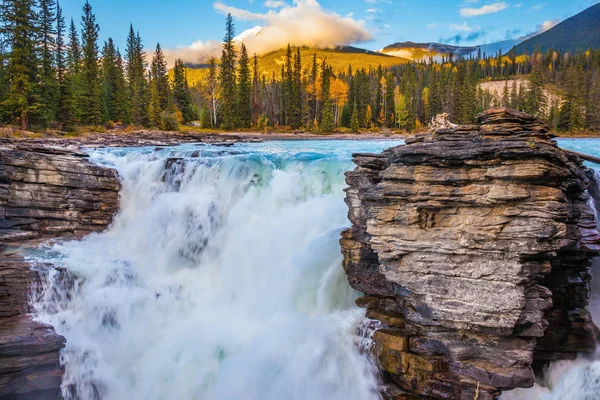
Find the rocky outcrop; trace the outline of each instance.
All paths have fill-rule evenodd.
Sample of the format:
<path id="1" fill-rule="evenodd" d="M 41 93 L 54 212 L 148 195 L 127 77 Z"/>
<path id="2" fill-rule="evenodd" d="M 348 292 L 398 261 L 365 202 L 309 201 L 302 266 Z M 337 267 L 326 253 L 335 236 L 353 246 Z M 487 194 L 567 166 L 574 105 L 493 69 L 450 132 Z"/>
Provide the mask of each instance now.
<path id="1" fill-rule="evenodd" d="M 86 160 L 86 154 L 74 149 L 20 143 L 12 146 L 0 148 L 0 241 L 20 241 L 24 239 L 75 236 L 81 236 L 94 231 L 103 230 L 111 221 L 119 206 L 118 197 L 120 183 L 114 170 L 95 165 Z"/>
<path id="2" fill-rule="evenodd" d="M 115 171 L 92 164 L 86 159 L 86 155 L 73 148 L 59 148 L 23 142 L 0 147 L 0 246 L 0 290 L 0 399 L 55 399 L 59 396 L 62 373 L 59 360 L 61 350 L 65 345 L 65 338 L 55 333 L 53 327 L 34 321 L 29 313 L 28 299 L 38 280 L 36 273 L 22 257 L 4 246 L 22 244 L 26 241 L 35 241 L 58 237 L 80 237 L 91 232 L 105 230 L 118 209 L 120 184 Z"/>
<path id="3" fill-rule="evenodd" d="M 374 333 L 375 351 L 384 379 L 414 394 L 442 399 L 474 399 L 477 391 L 479 400 L 496 399 L 503 390 L 534 385 L 534 367 L 555 359 L 573 358 L 579 353 L 594 352 L 597 331 L 586 308 L 589 299 L 590 261 L 600 251 L 600 239 L 586 190 L 589 183 L 579 158 L 559 149 L 543 124 L 527 114 L 501 108 L 488 111 L 478 116 L 479 125 L 456 127 L 407 139 L 406 145 L 389 149 L 381 154 L 356 154 L 354 160 L 358 167 L 347 175 L 347 201 L 352 228 L 343 232 L 341 241 L 345 269 L 352 287 L 366 294 L 357 301 L 369 318 L 381 321 L 383 328 Z"/>

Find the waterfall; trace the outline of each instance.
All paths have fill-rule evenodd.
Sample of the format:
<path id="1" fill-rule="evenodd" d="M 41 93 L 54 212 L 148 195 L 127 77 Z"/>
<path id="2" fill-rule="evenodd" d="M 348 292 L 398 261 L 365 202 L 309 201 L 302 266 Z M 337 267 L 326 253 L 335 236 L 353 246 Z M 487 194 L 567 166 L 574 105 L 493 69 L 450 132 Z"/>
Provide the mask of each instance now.
<path id="1" fill-rule="evenodd" d="M 365 312 L 352 305 L 356 294 L 349 288 L 342 268 L 338 242 L 340 231 L 348 224 L 343 196 L 344 172 L 352 167 L 349 154 L 357 150 L 384 150 L 390 143 L 311 144 L 311 150 L 298 143 L 283 146 L 274 142 L 249 149 L 241 145 L 227 150 L 214 146 L 196 147 L 189 145 L 174 149 L 97 150 L 91 153 L 91 160 L 117 168 L 123 179 L 120 212 L 108 232 L 90 235 L 83 240 L 58 243 L 28 255 L 46 277 L 45 289 L 33 301 L 37 318 L 51 325 L 68 340 L 61 359 L 65 369 L 62 391 L 65 399 L 250 399 L 314 399 L 365 400 L 378 398 L 377 382 L 373 366 L 359 348 L 360 338 L 356 333 Z M 42 262 L 54 264 L 53 268 L 42 267 Z"/>

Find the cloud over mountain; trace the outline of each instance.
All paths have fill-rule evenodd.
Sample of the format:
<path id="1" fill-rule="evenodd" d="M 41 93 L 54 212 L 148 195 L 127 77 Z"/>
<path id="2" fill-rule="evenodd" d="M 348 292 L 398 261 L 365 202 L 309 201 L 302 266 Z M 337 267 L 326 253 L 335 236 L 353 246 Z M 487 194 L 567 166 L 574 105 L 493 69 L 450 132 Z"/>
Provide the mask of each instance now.
<path id="1" fill-rule="evenodd" d="M 284 5 L 264 13 L 257 13 L 218 2 L 214 4 L 214 8 L 224 14 L 231 13 L 234 18 L 249 21 L 255 21 L 264 27 L 256 34 L 243 35 L 243 42 L 251 53 L 262 54 L 285 47 L 288 43 L 293 46 L 305 46 L 325 48 L 337 45 L 346 45 L 371 40 L 372 36 L 361 21 L 348 16 L 344 16 L 324 10 L 317 0 L 295 0 L 293 5 Z M 203 42 L 199 41 L 189 46 L 175 49 L 167 49 L 165 52 L 170 61 L 179 58 L 187 62 L 200 62 L 220 54 L 221 43 L 214 41 Z"/>

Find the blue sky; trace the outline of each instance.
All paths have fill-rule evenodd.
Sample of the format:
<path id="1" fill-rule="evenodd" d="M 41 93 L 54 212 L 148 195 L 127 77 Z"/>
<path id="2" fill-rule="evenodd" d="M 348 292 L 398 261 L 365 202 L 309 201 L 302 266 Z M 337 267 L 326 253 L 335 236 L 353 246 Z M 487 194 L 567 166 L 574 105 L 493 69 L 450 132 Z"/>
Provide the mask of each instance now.
<path id="1" fill-rule="evenodd" d="M 130 22 L 139 31 L 147 48 L 153 48 L 158 41 L 165 49 L 176 49 L 187 57 L 187 51 L 194 51 L 199 54 L 216 45 L 223 35 L 225 12 L 234 14 L 238 34 L 255 26 L 272 26 L 259 35 L 261 41 L 255 40 L 254 51 L 268 50 L 266 41 L 278 47 L 279 42 L 295 41 L 299 44 L 313 45 L 318 38 L 323 38 L 323 45 L 340 44 L 355 44 L 361 47 L 376 50 L 394 42 L 411 40 L 420 42 L 439 41 L 452 44 L 468 45 L 481 44 L 520 37 L 565 19 L 596 3 L 597 0 L 524 0 L 501 1 L 469 0 L 403 0 L 219 0 L 215 2 L 204 0 L 148 0 L 144 1 L 112 0 L 90 0 L 101 28 L 101 41 L 111 37 L 123 49 Z M 68 22 L 71 16 L 79 24 L 83 0 L 60 0 Z"/>

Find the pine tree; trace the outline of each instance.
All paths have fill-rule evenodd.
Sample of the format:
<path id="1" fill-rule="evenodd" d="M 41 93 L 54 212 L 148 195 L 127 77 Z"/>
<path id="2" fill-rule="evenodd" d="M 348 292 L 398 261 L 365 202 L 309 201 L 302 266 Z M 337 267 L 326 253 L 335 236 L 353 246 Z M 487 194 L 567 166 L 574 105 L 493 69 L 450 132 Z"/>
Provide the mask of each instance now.
<path id="1" fill-rule="evenodd" d="M 194 105 L 187 81 L 184 64 L 182 60 L 178 59 L 175 63 L 174 71 L 173 90 L 173 99 L 182 115 L 183 123 L 187 124 L 195 120 L 199 117 L 197 109 Z"/>
<path id="2" fill-rule="evenodd" d="M 350 126 L 351 130 L 357 133 L 360 128 L 359 120 L 358 115 L 358 108 L 355 101 L 353 105 Z"/>
<path id="3" fill-rule="evenodd" d="M 150 104 L 150 112 L 151 124 L 156 127 L 160 127 L 166 129 L 164 126 L 163 115 L 167 112 L 171 102 L 170 99 L 171 96 L 168 78 L 167 64 L 163 53 L 159 43 L 158 42 L 151 65 L 150 77 L 151 81 L 150 94 L 151 99 Z"/>
<path id="4" fill-rule="evenodd" d="M 546 104 L 546 96 L 544 90 L 544 85 L 541 60 L 541 54 L 535 53 L 532 59 L 532 71 L 529 78 L 529 90 L 527 94 L 527 98 L 526 111 L 543 119 L 543 115 Z"/>
<path id="5" fill-rule="evenodd" d="M 87 0 L 83 8 L 82 25 L 82 47 L 83 53 L 81 99 L 81 122 L 85 124 L 99 125 L 102 121 L 101 106 L 101 95 L 99 77 L 98 57 L 99 51 L 97 41 L 100 28 L 96 22 L 91 6 Z"/>
<path id="6" fill-rule="evenodd" d="M 62 129 L 66 131 L 71 131 L 74 127 L 74 103 L 71 78 L 67 68 L 68 59 L 64 36 L 66 28 L 64 17 L 61 8 L 57 2 L 56 9 L 56 51 L 57 89 L 57 121 L 62 124 Z"/>
<path id="7" fill-rule="evenodd" d="M 290 125 L 292 129 L 297 129 L 301 127 L 302 123 L 302 69 L 300 49 L 299 47 L 294 57 L 292 76 L 292 80 L 290 104 Z"/>
<path id="8" fill-rule="evenodd" d="M 585 128 L 591 130 L 596 131 L 600 131 L 600 65 L 598 65 L 592 73 L 590 78 L 589 91 L 587 100 L 586 119 Z"/>
<path id="9" fill-rule="evenodd" d="M 330 94 L 330 85 L 331 71 L 329 66 L 323 60 L 322 69 L 322 90 L 323 106 L 321 118 L 320 128 L 322 132 L 329 133 L 333 132 L 334 126 L 335 124 L 333 110 L 333 103 Z"/>
<path id="10" fill-rule="evenodd" d="M 126 56 L 127 66 L 127 81 L 129 88 L 130 110 L 131 120 L 135 125 L 150 126 L 149 109 L 149 94 L 148 83 L 145 76 L 147 65 L 140 35 L 134 31 L 133 26 L 130 24 L 130 31 L 127 40 Z"/>
<path id="11" fill-rule="evenodd" d="M 56 11 L 57 6 L 55 0 L 39 0 L 39 5 L 40 9 L 39 14 L 40 21 L 41 57 L 40 96 L 42 106 L 40 112 L 40 117 L 42 125 L 46 126 L 49 122 L 54 120 L 56 115 L 57 92 L 56 57 L 55 51 L 56 47 L 56 37 L 57 33 L 55 24 L 57 16 Z"/>
<path id="12" fill-rule="evenodd" d="M 261 90 L 262 84 L 259 70 L 258 59 L 256 53 L 253 58 L 253 68 L 252 91 L 252 120 L 254 125 L 257 125 L 258 120 L 262 117 L 262 107 Z"/>
<path id="13" fill-rule="evenodd" d="M 234 127 L 235 119 L 236 82 L 236 78 L 235 67 L 237 58 L 234 41 L 235 33 L 235 28 L 231 14 L 228 14 L 226 21 L 226 33 L 223 42 L 221 61 L 220 77 L 223 97 L 222 112 L 223 125 L 225 129 L 230 129 Z"/>
<path id="14" fill-rule="evenodd" d="M 394 120 L 395 107 L 394 100 L 395 88 L 396 88 L 393 75 L 391 73 L 386 76 L 385 95 L 385 127 L 392 127 L 394 123 L 393 118 Z"/>
<path id="15" fill-rule="evenodd" d="M 252 87 L 248 54 L 244 44 L 242 44 L 240 53 L 237 92 L 237 113 L 238 127 L 243 128 L 250 128 L 252 121 L 252 107 L 251 103 Z"/>
<path id="16" fill-rule="evenodd" d="M 107 42 L 105 42 L 102 52 L 102 78 L 101 82 L 103 118 L 106 121 L 117 121 L 118 119 L 117 105 L 118 99 L 118 83 L 119 67 L 117 57 L 117 50 L 111 37 Z"/>
<path id="17" fill-rule="evenodd" d="M 73 99 L 73 121 L 76 123 L 81 122 L 82 95 L 82 78 L 81 69 L 82 57 L 81 46 L 78 32 L 73 19 L 71 19 L 69 31 L 69 44 L 67 50 L 67 62 L 68 70 L 67 79 Z"/>
<path id="18" fill-rule="evenodd" d="M 3 35 L 10 50 L 7 56 L 7 79 L 9 83 L 9 92 L 7 97 L 1 104 L 3 113 L 10 119 L 15 119 L 19 121 L 22 129 L 29 129 L 31 117 L 38 115 L 41 108 L 38 83 L 38 67 L 40 63 L 37 52 L 37 46 L 39 35 L 38 16 L 34 9 L 35 0 L 5 0 L 2 5 L 2 15 L 4 20 Z"/>

